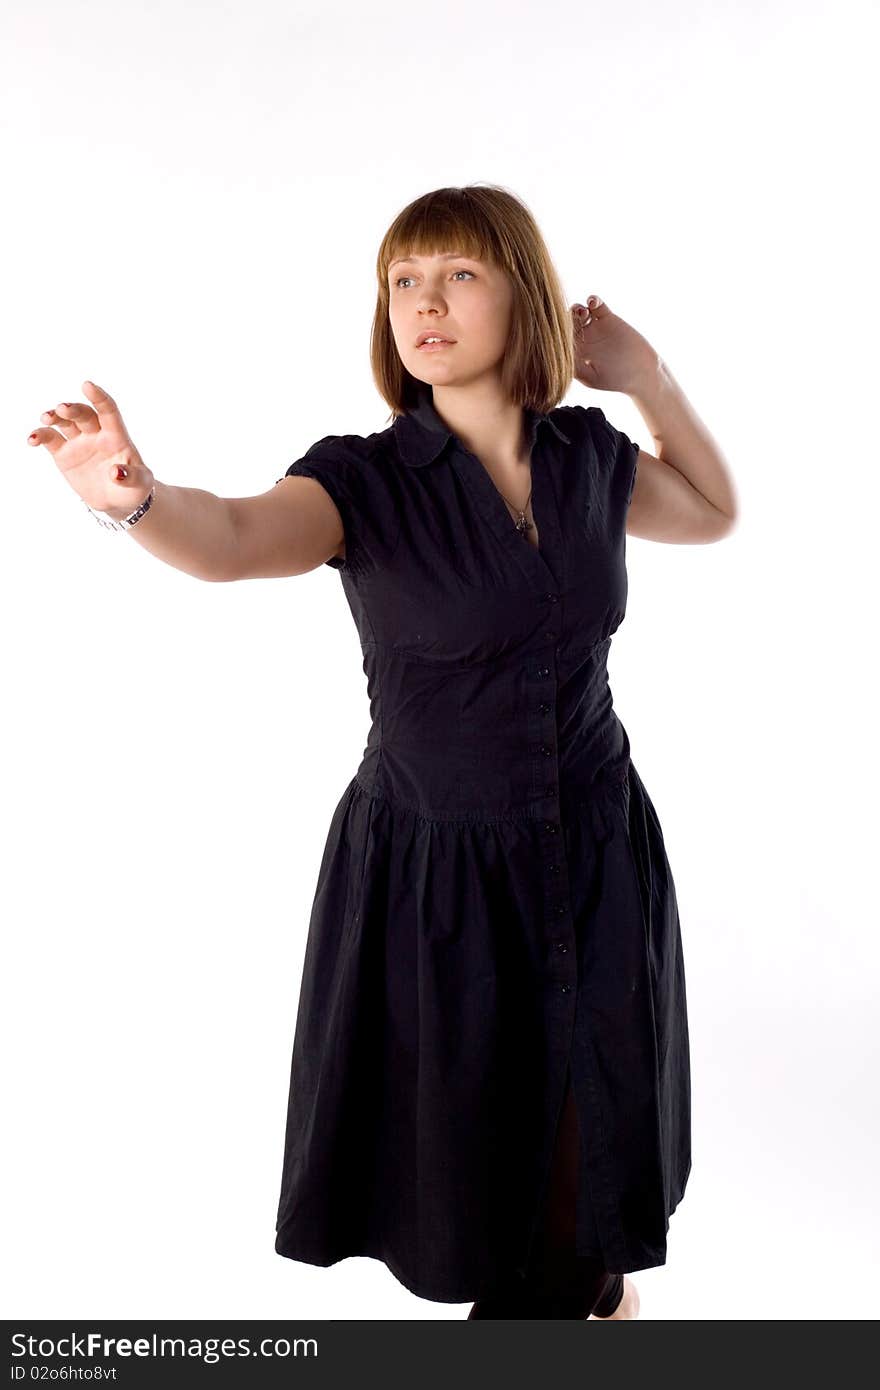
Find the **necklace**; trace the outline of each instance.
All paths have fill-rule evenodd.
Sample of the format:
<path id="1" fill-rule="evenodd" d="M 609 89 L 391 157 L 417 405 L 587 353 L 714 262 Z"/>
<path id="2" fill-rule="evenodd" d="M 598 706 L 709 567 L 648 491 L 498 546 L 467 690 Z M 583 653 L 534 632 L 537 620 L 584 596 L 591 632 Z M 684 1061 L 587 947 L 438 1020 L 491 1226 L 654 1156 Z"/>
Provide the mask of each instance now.
<path id="1" fill-rule="evenodd" d="M 534 523 L 526 518 L 525 510 L 517 507 L 510 503 L 504 495 L 500 494 L 505 502 L 512 510 L 518 514 L 515 524 L 515 528 L 522 534 L 534 528 Z M 531 499 L 532 493 L 531 489 L 525 505 L 527 508 Z"/>

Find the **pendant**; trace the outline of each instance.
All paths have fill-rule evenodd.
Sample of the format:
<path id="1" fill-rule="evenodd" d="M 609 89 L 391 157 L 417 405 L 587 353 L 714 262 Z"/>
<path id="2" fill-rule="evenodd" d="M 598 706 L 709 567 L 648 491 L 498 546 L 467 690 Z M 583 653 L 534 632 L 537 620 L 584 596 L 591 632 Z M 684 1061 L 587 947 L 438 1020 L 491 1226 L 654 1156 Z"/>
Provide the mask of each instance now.
<path id="1" fill-rule="evenodd" d="M 526 518 L 524 513 L 521 513 L 515 524 L 516 529 L 521 533 L 534 528 L 534 524 Z"/>

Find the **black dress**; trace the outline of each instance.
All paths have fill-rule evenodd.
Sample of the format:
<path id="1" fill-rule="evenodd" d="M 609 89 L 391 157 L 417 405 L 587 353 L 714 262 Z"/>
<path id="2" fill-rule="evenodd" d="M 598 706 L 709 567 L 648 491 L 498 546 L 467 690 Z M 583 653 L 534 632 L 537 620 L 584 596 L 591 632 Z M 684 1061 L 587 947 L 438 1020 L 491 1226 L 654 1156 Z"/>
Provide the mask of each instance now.
<path id="1" fill-rule="evenodd" d="M 321 482 L 344 519 L 346 560 L 334 559 L 360 636 L 372 723 L 362 760 L 333 812 L 317 879 L 299 993 L 275 1249 L 284 1256 L 326 1267 L 352 1255 L 377 1257 L 413 1294 L 444 1303 L 476 1300 L 511 1269 L 527 1270 L 569 1068 L 582 1141 L 576 1216 L 577 1250 L 619 1273 L 665 1264 L 669 1218 L 683 1195 L 690 1168 L 690 1070 L 684 966 L 676 895 L 658 816 L 630 757 L 628 735 L 612 708 L 606 658 L 626 607 L 625 526 L 639 449 L 595 407 L 559 406 L 543 416 L 531 411 L 532 507 L 541 550 L 523 536 L 485 468 L 442 423 L 426 386 L 415 408 L 372 436 L 327 436 L 286 470 Z"/>

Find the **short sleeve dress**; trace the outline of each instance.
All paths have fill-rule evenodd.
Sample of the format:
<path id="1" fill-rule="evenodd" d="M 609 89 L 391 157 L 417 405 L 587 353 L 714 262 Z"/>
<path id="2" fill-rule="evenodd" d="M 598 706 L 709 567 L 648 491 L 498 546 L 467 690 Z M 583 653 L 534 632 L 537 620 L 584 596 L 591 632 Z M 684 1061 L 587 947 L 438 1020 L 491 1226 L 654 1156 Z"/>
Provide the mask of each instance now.
<path id="1" fill-rule="evenodd" d="M 666 1263 L 666 1233 L 690 1172 L 690 1071 L 684 964 L 676 893 L 657 814 L 630 756 L 629 738 L 612 705 L 606 658 L 627 604 L 626 521 L 639 449 L 594 406 L 568 405 L 526 414 L 531 431 L 532 507 L 541 548 L 522 535 L 487 470 L 438 416 L 429 387 L 421 386 L 415 405 L 371 436 L 327 436 L 286 470 L 318 481 L 335 501 L 345 526 L 345 559 L 333 558 L 360 638 L 372 722 L 363 756 L 331 817 L 312 904 L 295 1027 L 275 1248 L 282 1256 L 323 1266 L 357 1255 L 378 1258 L 414 1295 L 441 1302 L 476 1301 L 512 1268 L 527 1272 L 567 1082 L 571 1079 L 581 1136 L 576 1213 L 577 1251 L 619 1274 Z"/>

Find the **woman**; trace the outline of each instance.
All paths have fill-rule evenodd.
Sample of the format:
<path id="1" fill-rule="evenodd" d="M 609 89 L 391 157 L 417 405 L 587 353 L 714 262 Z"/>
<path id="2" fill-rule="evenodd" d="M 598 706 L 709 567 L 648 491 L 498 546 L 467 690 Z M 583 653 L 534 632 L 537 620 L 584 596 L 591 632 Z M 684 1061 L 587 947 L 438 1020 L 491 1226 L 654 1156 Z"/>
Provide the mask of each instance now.
<path id="1" fill-rule="evenodd" d="M 650 343 L 596 298 L 569 311 L 536 221 L 519 199 L 492 184 L 429 192 L 400 212 L 381 243 L 371 353 L 374 380 L 391 410 L 392 426 L 367 436 L 325 436 L 262 495 L 237 500 L 157 482 L 128 435 L 114 400 L 87 381 L 88 402 L 60 405 L 34 434 L 90 508 L 127 530 L 155 556 L 206 581 L 302 574 L 324 563 L 338 570 L 361 639 L 373 721 L 364 757 L 334 811 L 315 888 L 296 1025 L 275 1250 L 287 1257 L 326 1266 L 353 1254 L 379 1258 L 420 1298 L 473 1304 L 468 1317 L 636 1317 L 639 1297 L 627 1273 L 665 1263 L 668 1225 L 690 1173 L 690 1084 L 685 983 L 675 891 L 657 815 L 636 770 L 606 682 L 609 644 L 626 611 L 625 533 L 659 541 L 703 544 L 727 536 L 735 523 L 734 488 L 718 450 Z M 587 386 L 630 393 L 667 458 L 644 453 L 593 407 L 557 405 L 574 376 Z"/>

